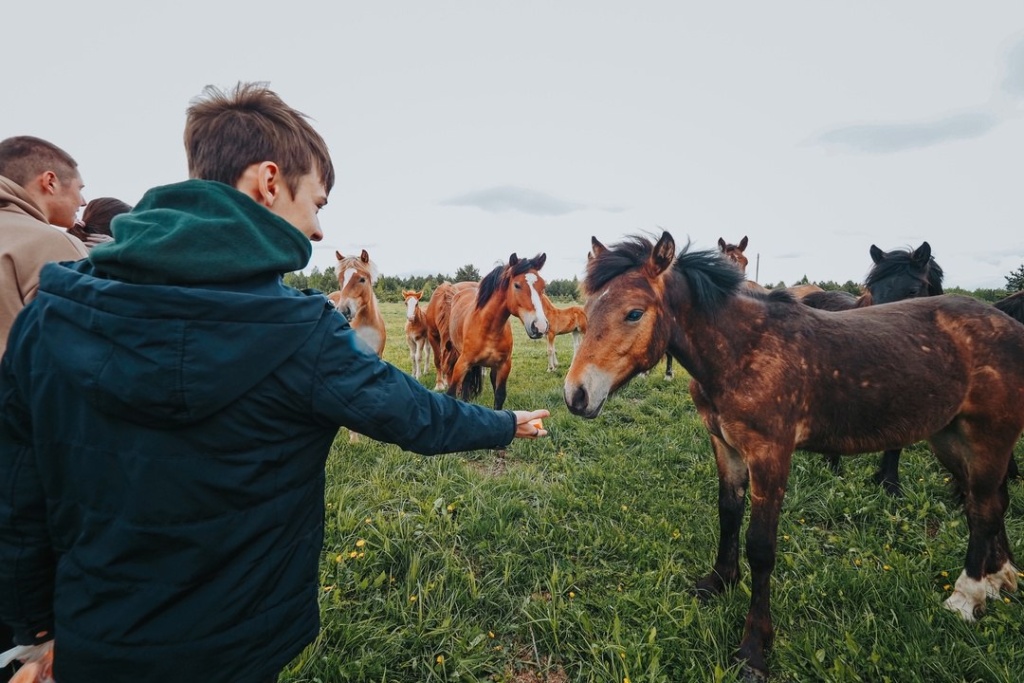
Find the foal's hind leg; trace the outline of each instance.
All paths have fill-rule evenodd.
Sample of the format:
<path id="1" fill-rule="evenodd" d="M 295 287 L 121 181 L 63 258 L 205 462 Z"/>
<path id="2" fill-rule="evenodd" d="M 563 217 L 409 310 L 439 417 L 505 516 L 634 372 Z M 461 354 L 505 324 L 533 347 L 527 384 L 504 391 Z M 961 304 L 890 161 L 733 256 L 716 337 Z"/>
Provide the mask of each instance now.
<path id="1" fill-rule="evenodd" d="M 983 424 L 978 421 L 958 418 L 947 428 L 929 439 L 936 455 L 955 477 L 964 495 L 964 508 L 970 530 L 964 569 L 955 584 L 954 593 L 944 602 L 947 608 L 960 614 L 965 621 L 972 621 L 985 612 L 985 598 L 998 594 L 999 590 L 1017 584 L 1005 532 L 1004 518 L 1008 503 L 1005 478 L 1009 455 L 1017 435 L 1006 439 L 1006 429 L 998 425 Z"/>

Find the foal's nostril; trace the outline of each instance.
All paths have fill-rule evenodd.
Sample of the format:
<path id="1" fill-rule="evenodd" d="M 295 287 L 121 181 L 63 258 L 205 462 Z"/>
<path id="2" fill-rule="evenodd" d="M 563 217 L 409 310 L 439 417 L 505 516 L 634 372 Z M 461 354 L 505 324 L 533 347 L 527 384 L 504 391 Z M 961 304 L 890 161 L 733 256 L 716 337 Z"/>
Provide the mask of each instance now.
<path id="1" fill-rule="evenodd" d="M 578 386 L 567 403 L 570 411 L 576 414 L 580 414 L 586 410 L 588 403 L 587 390 L 582 386 Z"/>

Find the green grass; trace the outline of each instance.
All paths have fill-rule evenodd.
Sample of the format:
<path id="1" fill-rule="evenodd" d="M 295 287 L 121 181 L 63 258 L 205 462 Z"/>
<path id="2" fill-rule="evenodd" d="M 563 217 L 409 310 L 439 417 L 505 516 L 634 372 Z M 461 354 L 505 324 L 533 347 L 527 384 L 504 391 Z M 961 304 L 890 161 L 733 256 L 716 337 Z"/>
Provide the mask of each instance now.
<path id="1" fill-rule="evenodd" d="M 513 442 L 503 456 L 485 451 L 425 458 L 365 438 L 352 445 L 343 429 L 327 462 L 326 531 L 321 566 L 322 635 L 283 674 L 280 681 L 498 681 L 736 681 L 739 673 L 734 658 L 749 600 L 749 571 L 743 559 L 741 584 L 707 604 L 697 603 L 688 590 L 712 566 L 718 538 L 716 471 L 708 440 L 688 395 L 685 373 L 666 383 L 661 367 L 621 390 L 592 422 L 570 415 L 562 400 L 562 380 L 571 355 L 571 336 L 557 338 L 561 373 L 546 373 L 546 344 L 528 339 L 515 319 L 516 346 L 506 408 L 550 408 L 549 439 Z M 968 529 L 940 466 L 923 445 L 906 451 L 900 468 L 906 497 L 894 501 L 868 481 L 879 455 L 844 459 L 842 476 L 833 475 L 818 454 L 796 453 L 779 528 L 779 554 L 772 585 L 776 642 L 768 660 L 775 681 L 1015 681 L 1024 669 L 1024 607 L 1016 594 L 990 604 L 987 615 L 970 625 L 941 606 L 962 567 Z M 385 304 L 389 333 L 385 359 L 409 372 L 401 304 Z M 1024 487 L 1014 482 L 1008 520 L 1010 541 L 1019 554 L 1024 537 Z M 489 406 L 493 399 L 487 382 L 479 401 Z M 432 371 L 421 379 L 427 387 L 435 384 Z"/>

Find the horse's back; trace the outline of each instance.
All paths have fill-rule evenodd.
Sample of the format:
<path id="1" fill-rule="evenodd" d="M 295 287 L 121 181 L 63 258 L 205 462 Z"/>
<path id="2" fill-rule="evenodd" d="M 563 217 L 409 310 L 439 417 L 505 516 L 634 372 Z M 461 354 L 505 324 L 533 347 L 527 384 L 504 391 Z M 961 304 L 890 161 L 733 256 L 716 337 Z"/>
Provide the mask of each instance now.
<path id="1" fill-rule="evenodd" d="M 726 389 L 730 412 L 754 423 L 782 421 L 794 425 L 796 446 L 807 450 L 830 453 L 857 453 L 905 446 L 938 433 L 960 415 L 971 412 L 993 416 L 1013 426 L 1024 424 L 1024 332 L 1024 328 L 988 305 L 967 297 L 937 296 L 837 312 L 821 311 L 793 303 L 779 302 L 771 309 L 773 320 L 746 354 L 744 378 L 723 377 L 722 382 L 743 380 L 747 393 Z M 1004 415 L 1008 404 L 1019 416 Z"/>

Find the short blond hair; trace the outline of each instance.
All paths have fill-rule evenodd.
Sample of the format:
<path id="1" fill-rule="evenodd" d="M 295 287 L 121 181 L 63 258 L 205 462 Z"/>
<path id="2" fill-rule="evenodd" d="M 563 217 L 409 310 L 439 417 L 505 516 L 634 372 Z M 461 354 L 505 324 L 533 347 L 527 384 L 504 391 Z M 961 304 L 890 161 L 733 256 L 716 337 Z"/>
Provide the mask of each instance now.
<path id="1" fill-rule="evenodd" d="M 317 170 L 327 193 L 333 186 L 335 178 L 333 165 L 325 141 L 313 128 L 305 115 L 290 107 L 263 82 L 239 82 L 231 92 L 225 92 L 209 84 L 190 104 L 187 111 L 184 139 L 190 177 L 217 181 L 234 186 L 248 166 L 271 160 L 279 166 L 286 186 L 294 196 L 302 176 Z"/>

